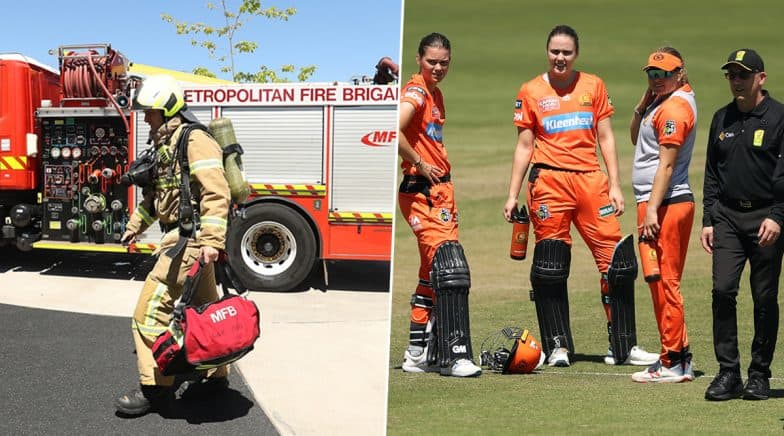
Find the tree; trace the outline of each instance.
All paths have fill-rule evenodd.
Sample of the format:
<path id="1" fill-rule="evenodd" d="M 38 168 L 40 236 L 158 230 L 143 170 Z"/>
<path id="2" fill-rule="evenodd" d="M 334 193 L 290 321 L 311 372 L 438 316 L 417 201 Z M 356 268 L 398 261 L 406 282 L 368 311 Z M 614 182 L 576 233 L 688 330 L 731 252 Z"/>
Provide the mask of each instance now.
<path id="1" fill-rule="evenodd" d="M 190 35 L 190 45 L 202 47 L 207 50 L 210 58 L 218 61 L 220 65 L 220 71 L 231 75 L 234 81 L 243 82 L 289 82 L 287 75 L 294 73 L 298 68 L 290 64 L 282 65 L 279 70 L 271 69 L 265 65 L 261 65 L 258 72 L 252 73 L 237 71 L 235 67 L 235 56 L 242 54 L 254 53 L 259 46 L 255 41 L 239 40 L 238 32 L 254 17 L 262 17 L 267 19 L 288 21 L 289 17 L 296 15 L 296 8 L 281 9 L 274 7 L 263 8 L 260 0 L 242 0 L 237 10 L 231 10 L 226 0 L 221 0 L 219 7 L 208 1 L 207 6 L 208 10 L 221 12 L 224 22 L 220 25 L 214 25 L 201 22 L 191 23 L 175 20 L 171 15 L 165 13 L 161 14 L 161 18 L 174 26 L 178 35 Z M 306 67 L 300 67 L 297 76 L 297 81 L 306 81 L 315 71 L 316 67 L 311 65 Z M 193 69 L 192 73 L 209 77 L 217 76 L 204 66 L 198 66 Z"/>

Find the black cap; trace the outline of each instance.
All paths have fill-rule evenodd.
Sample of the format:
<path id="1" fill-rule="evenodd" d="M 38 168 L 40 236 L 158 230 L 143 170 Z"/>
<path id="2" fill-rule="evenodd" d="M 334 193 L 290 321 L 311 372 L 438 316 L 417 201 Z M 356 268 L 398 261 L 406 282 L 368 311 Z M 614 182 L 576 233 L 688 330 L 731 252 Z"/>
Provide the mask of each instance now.
<path id="1" fill-rule="evenodd" d="M 727 69 L 729 65 L 734 64 L 750 72 L 760 72 L 765 71 L 764 66 L 764 62 L 757 52 L 752 49 L 741 49 L 733 51 L 729 56 L 726 63 L 720 69 Z"/>

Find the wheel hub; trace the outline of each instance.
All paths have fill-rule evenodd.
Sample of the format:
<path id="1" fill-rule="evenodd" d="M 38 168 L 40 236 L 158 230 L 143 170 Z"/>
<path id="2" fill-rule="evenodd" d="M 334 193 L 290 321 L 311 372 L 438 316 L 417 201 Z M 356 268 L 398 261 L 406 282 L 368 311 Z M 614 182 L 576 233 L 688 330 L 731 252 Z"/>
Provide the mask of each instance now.
<path id="1" fill-rule="evenodd" d="M 297 244 L 293 234 L 289 229 L 280 223 L 272 221 L 263 221 L 253 225 L 243 234 L 241 251 L 243 260 L 252 270 L 258 274 L 266 276 L 273 276 L 282 273 L 290 268 L 297 257 Z"/>
<path id="2" fill-rule="evenodd" d="M 259 253 L 262 260 L 269 262 L 281 256 L 281 254 L 284 244 L 283 235 L 274 229 L 268 232 L 262 232 L 253 244 L 253 250 Z"/>

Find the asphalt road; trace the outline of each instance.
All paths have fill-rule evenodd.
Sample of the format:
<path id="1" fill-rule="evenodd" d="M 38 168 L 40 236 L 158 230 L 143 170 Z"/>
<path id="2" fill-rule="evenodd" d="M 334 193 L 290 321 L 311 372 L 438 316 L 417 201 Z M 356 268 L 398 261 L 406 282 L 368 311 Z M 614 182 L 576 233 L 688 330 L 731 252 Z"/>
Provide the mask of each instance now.
<path id="1" fill-rule="evenodd" d="M 12 405 L 0 409 L 0 434 L 249 434 L 318 435 L 384 434 L 385 420 L 389 323 L 388 262 L 340 262 L 328 264 L 329 289 L 318 274 L 314 274 L 304 290 L 290 293 L 250 293 L 262 311 L 262 333 L 255 350 L 235 364 L 229 391 L 221 398 L 204 398 L 187 394 L 182 387 L 161 412 L 130 421 L 114 415 L 111 401 L 135 383 L 135 360 L 128 321 L 143 281 L 154 260 L 147 256 L 38 250 L 26 253 L 0 248 L 0 330 L 5 334 L 0 353 L 0 371 L 6 380 L 0 389 L 3 398 L 13 398 Z"/>

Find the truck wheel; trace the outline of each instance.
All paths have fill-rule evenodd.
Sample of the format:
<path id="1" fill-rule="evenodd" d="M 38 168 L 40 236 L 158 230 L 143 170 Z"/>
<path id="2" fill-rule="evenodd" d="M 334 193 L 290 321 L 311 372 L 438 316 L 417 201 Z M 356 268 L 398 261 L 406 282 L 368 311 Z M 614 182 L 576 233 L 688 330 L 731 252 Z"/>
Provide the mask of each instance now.
<path id="1" fill-rule="evenodd" d="M 290 207 L 271 203 L 264 203 L 251 206 L 245 210 L 244 216 L 233 218 L 228 234 L 228 251 L 231 264 L 241 282 L 250 290 L 267 291 L 292 291 L 306 279 L 316 264 L 316 244 L 315 237 L 307 221 L 297 212 Z"/>

